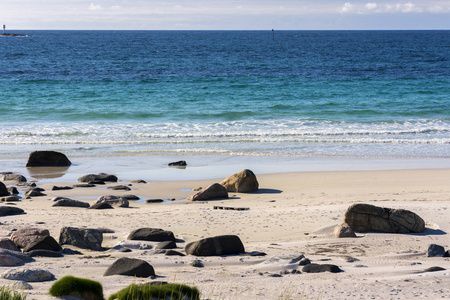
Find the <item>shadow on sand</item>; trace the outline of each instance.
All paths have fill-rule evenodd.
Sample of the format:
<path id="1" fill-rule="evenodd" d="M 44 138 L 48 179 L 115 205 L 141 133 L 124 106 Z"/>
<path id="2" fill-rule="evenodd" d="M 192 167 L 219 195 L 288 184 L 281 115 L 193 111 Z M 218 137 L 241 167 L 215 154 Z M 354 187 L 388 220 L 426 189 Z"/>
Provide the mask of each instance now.
<path id="1" fill-rule="evenodd" d="M 258 191 L 252 193 L 255 194 L 279 194 L 283 192 L 282 190 L 273 189 L 261 188 L 263 189 L 258 189 Z"/>
<path id="2" fill-rule="evenodd" d="M 428 228 L 426 227 L 424 231 L 421 233 L 411 233 L 411 235 L 420 236 L 438 235 L 443 235 L 447 234 L 447 233 L 439 229 Z"/>

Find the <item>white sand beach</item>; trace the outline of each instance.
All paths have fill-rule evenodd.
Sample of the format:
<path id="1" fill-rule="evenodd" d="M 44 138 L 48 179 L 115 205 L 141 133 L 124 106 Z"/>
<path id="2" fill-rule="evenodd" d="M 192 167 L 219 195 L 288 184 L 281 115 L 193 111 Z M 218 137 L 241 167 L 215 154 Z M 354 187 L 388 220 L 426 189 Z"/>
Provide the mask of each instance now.
<path id="1" fill-rule="evenodd" d="M 104 234 L 103 246 L 106 251 L 92 251 L 64 245 L 69 248 L 81 251 L 84 255 L 67 255 L 62 258 L 49 258 L 39 257 L 21 267 L 46 269 L 55 275 L 56 279 L 69 275 L 97 280 L 103 285 L 105 298 L 132 283 L 156 280 L 188 284 L 198 287 L 204 299 L 446 299 L 450 298 L 450 258 L 438 257 L 428 258 L 426 252 L 429 244 L 437 244 L 449 249 L 450 169 L 419 170 L 304 172 L 257 175 L 260 191 L 253 193 L 229 193 L 229 200 L 190 202 L 183 200 L 193 193 L 192 189 L 205 186 L 224 179 L 187 181 L 149 181 L 145 183 L 133 183 L 130 191 L 112 191 L 105 188 L 118 183 L 90 188 L 76 188 L 69 190 L 51 191 L 53 186 L 72 185 L 76 182 L 58 182 L 58 178 L 37 183 L 48 195 L 16 202 L 15 206 L 23 209 L 27 214 L 12 216 L 0 217 L 0 237 L 9 237 L 13 230 L 28 226 L 47 229 L 57 241 L 62 227 L 69 226 L 83 228 L 106 228 L 114 232 Z M 178 240 L 178 250 L 182 252 L 187 243 L 203 238 L 227 234 L 239 235 L 247 252 L 257 251 L 266 252 L 266 256 L 233 255 L 224 257 L 167 256 L 155 253 L 153 249 L 134 249 L 127 254 L 112 248 L 125 240 L 130 232 L 141 227 L 161 228 L 172 231 Z M 421 216 L 426 221 L 426 231 L 418 234 L 357 233 L 357 238 L 335 238 L 332 231 L 335 225 L 342 223 L 345 210 L 354 203 L 366 203 L 384 207 L 407 209 Z M 52 207 L 51 197 L 62 196 L 92 203 L 99 197 L 108 194 L 134 194 L 143 199 L 177 199 L 160 203 L 130 202 L 130 208 L 118 208 L 103 210 L 67 207 Z M 153 280 L 116 275 L 105 277 L 104 272 L 117 259 L 123 256 L 142 259 L 150 263 L 158 276 Z M 294 269 L 301 271 L 303 267 L 286 259 L 275 260 L 271 257 L 296 257 L 302 254 L 315 263 L 329 263 L 339 266 L 343 273 L 291 274 Z M 54 299 L 47 293 L 54 281 L 31 283 L 33 290 L 27 290 L 28 299 Z M 231 207 L 245 207 L 249 210 L 214 210 L 217 205 Z M 199 259 L 205 264 L 202 269 L 188 265 L 194 259 Z M 421 272 L 432 266 L 443 267 L 445 271 Z M 13 281 L 0 278 L 0 285 L 11 285 Z M 13 267 L 0 267 L 1 274 Z M 130 184 L 129 180 L 121 180 L 119 184 Z M 144 242 L 155 247 L 157 242 Z"/>

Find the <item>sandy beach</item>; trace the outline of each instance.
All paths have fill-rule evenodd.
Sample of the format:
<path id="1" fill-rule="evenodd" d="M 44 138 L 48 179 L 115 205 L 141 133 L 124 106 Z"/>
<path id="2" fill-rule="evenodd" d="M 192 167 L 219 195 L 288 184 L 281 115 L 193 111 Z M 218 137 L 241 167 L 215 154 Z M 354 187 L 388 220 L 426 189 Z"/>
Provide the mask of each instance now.
<path id="1" fill-rule="evenodd" d="M 46 196 L 25 199 L 13 205 L 24 210 L 26 214 L 0 218 L 0 237 L 8 237 L 16 229 L 30 226 L 49 230 L 51 236 L 58 240 L 61 227 L 96 228 L 110 229 L 103 236 L 104 251 L 93 251 L 65 245 L 65 247 L 81 251 L 83 255 L 67 255 L 62 258 L 35 257 L 34 261 L 19 267 L 42 268 L 50 271 L 58 279 L 68 275 L 92 279 L 100 282 L 103 286 L 105 298 L 132 283 L 156 280 L 194 285 L 201 291 L 202 299 L 412 299 L 416 298 L 439 299 L 450 299 L 450 259 L 442 257 L 428 258 L 426 252 L 429 244 L 438 244 L 450 249 L 448 234 L 450 223 L 448 208 L 450 203 L 450 169 L 426 170 L 354 171 L 330 172 L 304 172 L 257 175 L 260 190 L 254 193 L 230 193 L 228 200 L 190 202 L 183 200 L 193 193 L 192 189 L 209 185 L 224 179 L 187 181 L 152 181 L 131 184 L 131 191 L 110 191 L 107 186 L 131 183 L 127 180 L 89 188 L 76 188 L 69 190 L 52 191 L 53 186 L 73 185 L 77 182 L 58 182 L 58 178 L 36 183 L 45 190 Z M 160 228 L 172 231 L 177 239 L 178 250 L 182 252 L 187 243 L 203 238 L 226 234 L 238 235 L 244 244 L 246 252 L 258 251 L 268 254 L 264 256 L 235 255 L 218 257 L 166 256 L 152 249 L 134 249 L 128 253 L 119 252 L 117 245 L 125 242 L 130 231 L 144 227 Z M 357 233 L 357 238 L 334 238 L 332 229 L 342 222 L 345 210 L 354 203 L 366 203 L 384 207 L 409 209 L 422 217 L 426 223 L 425 232 L 418 234 Z M 101 210 L 67 207 L 52 207 L 52 197 L 61 196 L 92 203 L 100 196 L 108 194 L 120 195 L 129 194 L 138 195 L 142 200 L 130 202 L 130 207 Z M 153 279 L 122 276 L 102 276 L 106 269 L 120 257 L 140 258 L 150 263 L 158 276 Z M 313 262 L 335 264 L 344 271 L 339 273 L 292 274 L 292 270 L 301 271 L 303 267 L 289 261 L 303 254 Z M 28 299 L 54 299 L 46 293 L 54 281 L 31 283 L 33 290 L 27 290 Z M 144 199 L 176 199 L 160 203 L 145 204 Z M 249 210 L 218 210 L 213 206 L 242 207 Z M 204 264 L 203 268 L 191 267 L 189 262 L 199 258 Z M 439 272 L 421 272 L 433 265 L 447 269 Z M 9 285 L 15 282 L 0 278 L 0 285 Z M 0 267 L 1 274 L 13 267 Z M 141 242 L 154 247 L 158 242 Z M 8 187 L 15 183 L 5 182 Z"/>

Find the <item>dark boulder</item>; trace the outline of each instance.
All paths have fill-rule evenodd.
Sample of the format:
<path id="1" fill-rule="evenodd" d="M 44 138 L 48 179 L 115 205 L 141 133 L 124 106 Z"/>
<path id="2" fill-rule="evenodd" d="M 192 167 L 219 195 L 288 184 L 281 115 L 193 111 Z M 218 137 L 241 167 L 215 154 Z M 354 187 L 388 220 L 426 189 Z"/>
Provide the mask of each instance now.
<path id="1" fill-rule="evenodd" d="M 71 165 L 70 160 L 62 153 L 54 151 L 35 151 L 30 154 L 26 167 L 67 167 Z"/>
<path id="2" fill-rule="evenodd" d="M 127 186 L 123 185 L 119 185 L 117 186 L 111 186 L 107 187 L 107 189 L 114 190 L 122 190 L 129 191 L 132 189 Z"/>
<path id="3" fill-rule="evenodd" d="M 89 203 L 76 200 L 67 198 L 63 198 L 56 201 L 57 202 L 52 205 L 54 207 L 59 206 L 70 207 L 74 207 L 89 208 L 90 206 L 90 204 Z"/>
<path id="4" fill-rule="evenodd" d="M 21 251 L 13 251 L 4 249 L 0 249 L 0 266 L 16 266 L 21 265 L 27 262 L 29 262 L 33 260 L 28 254 L 20 252 Z"/>
<path id="5" fill-rule="evenodd" d="M 89 207 L 89 209 L 113 209 L 113 208 L 109 203 L 103 202 L 100 202 L 96 203 Z"/>
<path id="6" fill-rule="evenodd" d="M 227 255 L 245 253 L 244 247 L 239 237 L 235 235 L 224 235 L 202 239 L 198 241 L 192 242 L 186 245 L 185 252 L 190 255 L 201 256 L 210 256 Z"/>
<path id="7" fill-rule="evenodd" d="M 367 204 L 355 204 L 350 206 L 345 213 L 344 222 L 348 224 L 352 229 L 358 232 L 373 232 L 396 233 L 419 233 L 423 232 L 425 228 L 425 224 L 424 220 L 414 213 L 410 211 L 402 209 L 395 209 L 379 207 Z"/>
<path id="8" fill-rule="evenodd" d="M 170 249 L 166 251 L 165 254 L 167 256 L 185 256 L 185 254 L 181 253 L 181 252 Z"/>
<path id="9" fill-rule="evenodd" d="M 172 249 L 177 248 L 177 246 L 175 242 L 173 241 L 163 241 L 165 242 L 160 242 L 156 247 L 156 249 Z"/>
<path id="10" fill-rule="evenodd" d="M 171 241 L 175 242 L 175 237 L 172 231 L 166 231 L 162 229 L 154 228 L 141 228 L 131 232 L 129 236 L 128 237 L 129 240 L 133 240 L 154 241 L 160 242 L 167 241 Z"/>
<path id="11" fill-rule="evenodd" d="M 19 192 L 16 187 L 12 186 L 13 187 L 8 187 L 7 189 L 9 193 L 9 194 L 14 195 L 18 195 L 19 193 Z"/>
<path id="12" fill-rule="evenodd" d="M 33 197 L 46 196 L 46 194 L 42 193 L 42 189 L 38 188 L 34 188 L 29 190 L 23 194 L 27 197 Z"/>
<path id="13" fill-rule="evenodd" d="M 73 189 L 73 187 L 67 186 L 53 186 L 52 190 L 54 191 L 57 190 L 68 190 Z"/>
<path id="14" fill-rule="evenodd" d="M 245 169 L 224 179 L 220 184 L 226 188 L 228 192 L 236 192 L 245 193 L 254 192 L 258 190 L 259 184 L 255 175 L 251 170 Z"/>
<path id="15" fill-rule="evenodd" d="M 169 163 L 168 166 L 179 167 L 186 167 L 187 165 L 186 161 L 180 160 L 182 161 L 173 162 Z"/>
<path id="16" fill-rule="evenodd" d="M 86 188 L 95 187 L 95 184 L 86 183 L 84 184 L 75 184 L 74 183 L 73 188 Z"/>
<path id="17" fill-rule="evenodd" d="M 127 200 L 131 201 L 132 200 L 137 200 L 141 199 L 139 197 L 135 195 L 127 194 L 128 195 L 123 195 L 121 196 Z"/>
<path id="18" fill-rule="evenodd" d="M 2 249 L 14 251 L 20 251 L 20 250 L 14 242 L 8 238 L 0 238 L 0 249 Z"/>
<path id="19" fill-rule="evenodd" d="M 33 250 L 32 250 L 26 253 L 30 255 L 30 257 L 52 257 L 56 258 L 60 257 L 64 257 L 64 255 L 60 252 L 48 250 L 39 249 Z"/>
<path id="20" fill-rule="evenodd" d="M 427 251 L 427 256 L 430 257 L 444 257 L 445 255 L 445 248 L 442 246 L 435 244 L 430 244 Z"/>
<path id="21" fill-rule="evenodd" d="M 62 250 L 61 246 L 60 245 L 53 237 L 49 236 L 41 236 L 37 238 L 37 239 L 30 243 L 24 248 L 23 247 L 23 252 L 28 252 L 34 250 L 43 250 L 58 251 Z"/>
<path id="22" fill-rule="evenodd" d="M 2 202 L 18 202 L 22 200 L 17 196 L 15 195 L 11 195 L 13 196 L 9 196 L 1 197 L 0 200 Z"/>
<path id="23" fill-rule="evenodd" d="M 137 277 L 142 278 L 146 277 L 155 276 L 155 272 L 153 267 L 150 264 L 143 260 L 123 257 L 114 262 L 106 271 L 103 276 L 119 275 L 123 275 Z"/>
<path id="24" fill-rule="evenodd" d="M 103 249 L 101 245 L 103 240 L 103 235 L 101 230 L 69 227 L 63 227 L 60 232 L 59 243 L 62 245 L 67 244 L 75 246 L 80 248 L 89 249 L 97 251 L 101 251 Z"/>
<path id="25" fill-rule="evenodd" d="M 213 184 L 203 189 L 188 197 L 187 200 L 194 201 L 210 200 L 217 199 L 227 199 L 228 197 L 228 191 L 223 185 L 216 183 Z"/>
<path id="26" fill-rule="evenodd" d="M 302 272 L 309 273 L 317 273 L 328 272 L 335 273 L 342 272 L 342 271 L 338 266 L 330 264 L 316 264 L 313 263 L 305 265 L 302 269 Z"/>
<path id="27" fill-rule="evenodd" d="M 16 215 L 21 214 L 25 214 L 24 210 L 21 209 L 16 207 L 8 206 L 0 206 L 0 217 L 3 216 Z"/>
<path id="28" fill-rule="evenodd" d="M 0 181 L 0 196 L 8 196 L 10 194 L 7 188 L 4 183 Z"/>
<path id="29" fill-rule="evenodd" d="M 90 183 L 94 181 L 98 180 L 106 182 L 117 182 L 118 180 L 118 179 L 115 175 L 111 175 L 103 173 L 101 173 L 97 175 L 95 174 L 90 174 L 83 176 L 79 178 L 78 179 L 79 182 L 83 182 Z"/>

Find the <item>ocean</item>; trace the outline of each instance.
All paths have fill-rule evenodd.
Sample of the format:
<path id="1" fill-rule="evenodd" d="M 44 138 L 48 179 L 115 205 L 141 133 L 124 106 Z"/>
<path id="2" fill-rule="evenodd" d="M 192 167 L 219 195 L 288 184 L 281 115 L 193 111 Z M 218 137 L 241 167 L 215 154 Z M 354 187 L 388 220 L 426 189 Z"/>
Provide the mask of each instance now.
<path id="1" fill-rule="evenodd" d="M 244 157 L 251 160 L 257 157 L 285 158 L 291 162 L 297 158 L 436 159 L 448 162 L 450 157 L 450 31 L 269 31 L 15 31 L 30 37 L 0 37 L 0 160 L 10 168 L 20 163 L 34 150 L 58 150 L 73 158 L 120 157 L 155 156 L 194 157 Z"/>

